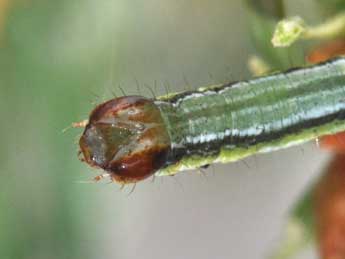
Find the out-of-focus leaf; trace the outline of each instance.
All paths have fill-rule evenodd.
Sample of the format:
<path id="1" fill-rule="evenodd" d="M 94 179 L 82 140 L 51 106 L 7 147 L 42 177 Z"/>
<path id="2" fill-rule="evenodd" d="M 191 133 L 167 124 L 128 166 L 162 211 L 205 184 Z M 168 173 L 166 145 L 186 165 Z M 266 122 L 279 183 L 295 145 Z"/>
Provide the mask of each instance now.
<path id="1" fill-rule="evenodd" d="M 90 107 L 91 87 L 103 86 L 109 72 L 109 64 L 116 53 L 116 47 L 112 37 L 121 27 L 122 15 L 127 10 L 119 4 L 115 6 L 109 1 L 96 1 L 63 0 L 61 1 L 31 1 L 12 7 L 11 12 L 7 14 L 0 51 L 0 110 L 2 121 L 0 138 L 1 146 L 5 148 L 0 150 L 0 168 L 2 179 L 0 183 L 0 258 L 74 258 L 95 258 L 92 254 L 97 246 L 91 241 L 97 233 L 89 231 L 91 226 L 80 220 L 81 216 L 90 215 L 94 208 L 82 208 L 84 202 L 89 198 L 88 202 L 97 198 L 84 195 L 82 200 L 77 197 L 83 186 L 74 182 L 80 179 L 76 147 L 74 141 L 75 133 L 62 134 L 62 129 L 77 119 L 82 119 L 85 109 Z M 95 217 L 94 224 L 99 223 Z"/>
<path id="2" fill-rule="evenodd" d="M 304 64 L 303 55 L 303 45 L 298 44 L 294 46 L 288 48 L 282 49 L 273 48 L 271 41 L 272 36 L 276 25 L 280 19 L 280 17 L 272 15 L 272 13 L 265 12 L 261 11 L 264 7 L 259 8 L 258 4 L 251 0 L 247 0 L 248 11 L 249 15 L 250 29 L 251 33 L 252 43 L 256 50 L 256 53 L 261 57 L 275 70 L 285 70 L 293 66 L 300 66 Z"/>
<path id="3" fill-rule="evenodd" d="M 297 40 L 298 40 L 301 35 L 305 32 L 305 25 L 303 19 L 297 16 L 294 16 L 280 21 L 277 23 L 272 39 L 272 43 L 274 47 L 287 47 L 289 46 Z"/>

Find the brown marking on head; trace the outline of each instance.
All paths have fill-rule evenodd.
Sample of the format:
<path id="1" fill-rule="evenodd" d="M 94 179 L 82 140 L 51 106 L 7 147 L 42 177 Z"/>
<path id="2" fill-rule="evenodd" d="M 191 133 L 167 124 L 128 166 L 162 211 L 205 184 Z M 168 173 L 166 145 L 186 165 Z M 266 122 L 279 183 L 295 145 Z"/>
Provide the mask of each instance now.
<path id="1" fill-rule="evenodd" d="M 168 154 L 170 150 L 170 140 L 162 119 L 160 111 L 152 100 L 138 96 L 127 96 L 113 99 L 97 106 L 91 113 L 88 125 L 86 126 L 80 141 L 80 148 L 86 162 L 91 166 L 103 169 L 111 174 L 111 178 L 122 183 L 133 183 L 146 178 L 152 175 L 160 168 L 165 165 Z"/>

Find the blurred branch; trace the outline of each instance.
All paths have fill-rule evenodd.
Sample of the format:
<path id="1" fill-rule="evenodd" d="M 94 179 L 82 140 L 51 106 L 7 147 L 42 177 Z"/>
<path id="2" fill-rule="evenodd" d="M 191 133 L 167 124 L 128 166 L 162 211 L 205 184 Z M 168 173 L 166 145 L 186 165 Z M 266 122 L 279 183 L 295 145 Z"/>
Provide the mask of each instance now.
<path id="1" fill-rule="evenodd" d="M 342 12 L 323 23 L 319 25 L 315 26 L 308 26 L 302 18 L 298 16 L 288 18 L 281 21 L 277 23 L 272 39 L 272 43 L 274 47 L 287 47 L 291 45 L 298 40 L 303 39 L 323 39 L 321 40 L 331 39 L 344 36 L 345 34 L 345 12 Z"/>

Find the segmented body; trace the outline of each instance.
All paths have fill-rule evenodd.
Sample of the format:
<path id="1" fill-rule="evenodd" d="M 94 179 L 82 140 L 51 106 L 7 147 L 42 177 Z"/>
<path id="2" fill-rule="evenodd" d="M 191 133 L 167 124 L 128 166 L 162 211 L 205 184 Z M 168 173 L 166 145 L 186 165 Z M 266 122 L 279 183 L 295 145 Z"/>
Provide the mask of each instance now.
<path id="1" fill-rule="evenodd" d="M 235 161 L 255 153 L 266 152 L 314 139 L 320 136 L 345 130 L 345 58 L 340 58 L 307 68 L 294 69 L 283 73 L 279 73 L 246 81 L 202 88 L 195 91 L 179 93 L 158 98 L 154 101 L 160 111 L 171 141 L 171 150 L 165 165 L 155 174 L 162 175 L 173 174 L 181 170 L 197 168 L 211 163 Z"/>

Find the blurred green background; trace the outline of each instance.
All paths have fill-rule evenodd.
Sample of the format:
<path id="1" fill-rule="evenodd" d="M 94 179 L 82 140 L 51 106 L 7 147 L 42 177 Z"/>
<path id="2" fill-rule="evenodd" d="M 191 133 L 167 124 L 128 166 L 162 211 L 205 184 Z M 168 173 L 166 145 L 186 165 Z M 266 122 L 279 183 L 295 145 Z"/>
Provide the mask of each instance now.
<path id="1" fill-rule="evenodd" d="M 199 86 L 250 77 L 246 64 L 250 55 L 256 53 L 250 32 L 254 28 L 243 0 L 198 1 L 152 0 L 141 1 L 111 0 L 66 0 L 54 1 L 0 0 L 0 111 L 1 117 L 0 140 L 0 259 L 26 258 L 263 258 L 278 241 L 283 215 L 305 185 L 315 176 L 327 156 L 309 145 L 248 159 L 231 165 L 218 165 L 208 171 L 206 177 L 194 172 L 142 182 L 129 197 L 129 187 L 121 192 L 116 184 L 85 184 L 78 182 L 91 179 L 97 172 L 77 160 L 77 140 L 81 131 L 73 129 L 63 134 L 62 130 L 73 122 L 85 119 L 96 104 L 112 97 L 113 92 L 120 95 L 119 85 L 129 94 L 151 95 L 147 85 L 159 95 L 169 91 L 182 90 Z M 289 13 L 302 12 L 312 21 L 315 16 L 312 1 L 290 1 L 288 7 Z"/>

